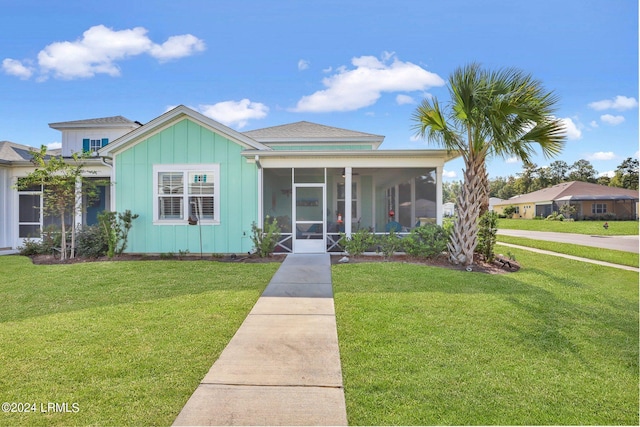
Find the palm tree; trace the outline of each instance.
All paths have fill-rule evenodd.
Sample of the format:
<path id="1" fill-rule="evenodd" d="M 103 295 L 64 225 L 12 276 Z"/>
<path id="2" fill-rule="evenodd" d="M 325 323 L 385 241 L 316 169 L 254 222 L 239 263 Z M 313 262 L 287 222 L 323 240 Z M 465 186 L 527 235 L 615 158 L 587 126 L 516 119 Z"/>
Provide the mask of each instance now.
<path id="1" fill-rule="evenodd" d="M 414 113 L 413 118 L 418 135 L 448 150 L 458 152 L 464 160 L 464 179 L 462 188 L 457 200 L 458 215 L 449 244 L 450 259 L 454 264 L 471 265 L 477 242 L 477 222 L 480 214 L 488 209 L 489 183 L 486 167 L 486 159 L 495 156 L 506 158 L 515 157 L 526 163 L 530 162 L 535 150 L 534 144 L 538 144 L 546 157 L 553 157 L 561 152 L 565 141 L 565 129 L 562 121 L 553 116 L 554 108 L 558 98 L 551 92 L 546 92 L 539 81 L 515 68 L 509 68 L 492 71 L 484 69 L 475 62 L 454 71 L 447 82 L 451 100 L 443 109 L 436 98 L 425 99 Z"/>

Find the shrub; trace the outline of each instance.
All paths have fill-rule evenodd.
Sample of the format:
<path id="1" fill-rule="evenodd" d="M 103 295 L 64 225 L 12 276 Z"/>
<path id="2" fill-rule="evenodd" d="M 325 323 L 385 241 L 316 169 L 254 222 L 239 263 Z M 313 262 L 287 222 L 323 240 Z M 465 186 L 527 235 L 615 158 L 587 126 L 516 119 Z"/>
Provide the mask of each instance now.
<path id="1" fill-rule="evenodd" d="M 478 243 L 476 251 L 482 255 L 486 261 L 491 262 L 494 260 L 495 256 L 494 249 L 495 249 L 497 229 L 498 217 L 496 213 L 492 211 L 488 211 L 480 217 L 478 231 Z"/>
<path id="2" fill-rule="evenodd" d="M 566 218 L 563 215 L 558 213 L 558 212 L 555 211 L 551 213 L 553 214 L 548 215 L 546 219 L 546 220 L 553 221 L 562 221 Z"/>
<path id="3" fill-rule="evenodd" d="M 260 258 L 267 257 L 274 251 L 280 236 L 280 229 L 276 218 L 271 219 L 268 215 L 265 219 L 264 230 L 258 227 L 254 221 L 252 224 L 252 234 L 251 239 L 254 244 L 254 249 Z"/>
<path id="4" fill-rule="evenodd" d="M 367 229 L 363 228 L 351 234 L 350 238 L 343 233 L 340 233 L 341 237 L 341 245 L 349 255 L 356 257 L 362 254 L 377 243 L 374 235 Z"/>
<path id="5" fill-rule="evenodd" d="M 76 237 L 76 249 L 79 256 L 94 258 L 106 255 L 109 248 L 106 236 L 98 225 L 94 225 L 90 226 L 83 226 Z"/>
<path id="6" fill-rule="evenodd" d="M 447 250 L 447 245 L 449 237 L 449 233 L 442 227 L 436 224 L 426 224 L 412 229 L 409 235 L 403 239 L 404 247 L 406 253 L 412 256 L 423 258 L 432 258 L 437 256 Z"/>
<path id="7" fill-rule="evenodd" d="M 139 216 L 136 214 L 132 214 L 130 210 L 126 210 L 125 212 L 119 213 L 108 211 L 104 211 L 98 214 L 98 219 L 100 227 L 104 235 L 108 245 L 107 255 L 110 259 L 115 255 L 120 255 L 126 249 L 129 231 L 132 226 L 132 221 Z"/>
<path id="8" fill-rule="evenodd" d="M 23 246 L 19 246 L 18 248 L 20 255 L 27 256 L 39 255 L 51 252 L 45 252 L 41 243 L 41 242 L 33 240 L 28 238 L 23 241 Z"/>
<path id="9" fill-rule="evenodd" d="M 510 206 L 506 206 L 503 210 L 503 212 L 508 218 L 512 218 L 516 211 L 516 206 L 512 205 L 508 205 Z"/>
<path id="10" fill-rule="evenodd" d="M 403 245 L 402 239 L 398 236 L 394 230 L 390 230 L 388 234 L 382 235 L 377 236 L 377 242 L 379 251 L 383 253 L 384 257 L 387 259 L 391 258 L 397 252 L 402 251 Z"/>

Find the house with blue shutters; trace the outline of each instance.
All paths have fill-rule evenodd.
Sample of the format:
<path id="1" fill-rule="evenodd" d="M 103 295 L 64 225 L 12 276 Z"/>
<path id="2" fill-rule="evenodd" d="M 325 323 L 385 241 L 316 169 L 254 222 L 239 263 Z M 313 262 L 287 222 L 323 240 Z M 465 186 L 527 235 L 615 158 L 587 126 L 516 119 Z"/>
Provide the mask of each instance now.
<path id="1" fill-rule="evenodd" d="M 144 124 L 120 116 L 55 123 L 49 126 L 62 132 L 62 147 L 59 153 L 66 158 L 79 151 L 92 153 L 85 166 L 92 171 L 91 178 L 109 180 L 100 190 L 100 198 L 90 204 L 84 199 L 82 213 L 70 220 L 81 226 L 94 224 L 98 212 L 105 209 L 121 212 L 128 210 L 138 215 L 129 234 L 128 252 L 153 254 L 183 251 L 211 253 L 245 253 L 252 250 L 251 227 L 277 218 L 281 231 L 277 252 L 314 253 L 340 251 L 337 244 L 341 231 L 348 235 L 362 228 L 384 234 L 389 221 L 398 222 L 404 234 L 422 223 L 442 223 L 442 177 L 444 164 L 456 155 L 443 150 L 380 150 L 384 136 L 303 121 L 244 132 L 238 132 L 185 106 L 179 106 Z M 26 238 L 39 238 L 43 228 L 54 222 L 42 213 L 42 189 L 15 190 L 15 183 L 32 169 L 28 147 L 0 141 L 0 252 L 14 252 Z"/>

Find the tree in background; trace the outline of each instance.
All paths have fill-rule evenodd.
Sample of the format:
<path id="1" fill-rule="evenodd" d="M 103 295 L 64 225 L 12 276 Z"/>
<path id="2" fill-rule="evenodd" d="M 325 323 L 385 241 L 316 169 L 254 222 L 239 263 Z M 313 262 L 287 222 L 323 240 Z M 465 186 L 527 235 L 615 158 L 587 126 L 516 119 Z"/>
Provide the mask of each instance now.
<path id="1" fill-rule="evenodd" d="M 555 161 L 550 163 L 549 168 L 549 173 L 551 180 L 551 185 L 556 185 L 563 182 L 567 181 L 567 175 L 570 169 L 568 164 L 564 161 L 560 160 Z"/>
<path id="2" fill-rule="evenodd" d="M 580 181 L 593 183 L 597 183 L 597 178 L 598 172 L 594 168 L 591 163 L 587 160 L 581 159 L 572 164 L 569 171 L 568 177 L 568 181 Z"/>
<path id="3" fill-rule="evenodd" d="M 615 171 L 615 175 L 610 181 L 610 185 L 613 186 L 622 188 L 638 190 L 639 178 L 639 160 L 629 157 L 622 162 Z"/>
<path id="4" fill-rule="evenodd" d="M 459 194 L 461 189 L 462 183 L 461 181 L 452 181 L 448 182 L 443 182 L 443 202 L 445 203 L 450 202 L 455 203 Z"/>
<path id="5" fill-rule="evenodd" d="M 478 218 L 488 207 L 490 188 L 486 165 L 486 159 L 495 156 L 506 158 L 514 157 L 528 164 L 535 151 L 534 143 L 539 145 L 546 157 L 558 155 L 564 146 L 565 130 L 562 121 L 552 116 L 557 99 L 551 92 L 547 92 L 539 81 L 517 69 L 510 68 L 493 71 L 483 69 L 477 62 L 456 69 L 449 78 L 448 84 L 450 104 L 442 109 L 437 98 L 425 99 L 414 113 L 413 118 L 418 135 L 449 150 L 458 152 L 464 160 L 464 180 L 457 202 L 458 213 L 448 247 L 450 259 L 454 264 L 471 265 L 477 244 L 478 232 Z"/>

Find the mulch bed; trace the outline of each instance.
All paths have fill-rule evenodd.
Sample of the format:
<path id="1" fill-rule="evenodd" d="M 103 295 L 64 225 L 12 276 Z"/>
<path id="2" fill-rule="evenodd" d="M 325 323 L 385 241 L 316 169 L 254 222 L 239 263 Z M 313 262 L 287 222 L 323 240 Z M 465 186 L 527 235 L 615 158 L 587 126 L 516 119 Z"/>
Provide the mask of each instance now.
<path id="1" fill-rule="evenodd" d="M 91 258 L 78 257 L 63 261 L 52 255 L 36 255 L 31 257 L 33 263 L 38 265 L 69 264 L 92 262 L 117 261 L 143 261 L 166 260 L 198 261 L 202 260 L 220 262 L 263 263 L 282 262 L 285 258 L 284 254 L 273 255 L 269 257 L 261 258 L 255 255 L 231 254 L 233 255 L 213 256 L 207 255 L 202 258 L 195 254 L 189 254 L 185 256 L 148 255 L 123 254 L 111 259 L 107 257 Z M 396 255 L 389 259 L 379 255 L 362 255 L 357 257 L 349 257 L 349 263 L 394 262 L 415 264 L 445 268 L 455 270 L 466 271 L 465 267 L 451 264 L 445 255 L 431 259 L 422 259 L 411 257 L 407 255 Z M 521 267 L 514 261 L 509 261 L 510 265 L 504 265 L 497 260 L 505 258 L 499 257 L 492 263 L 488 263 L 477 256 L 471 271 L 489 274 L 501 274 L 518 271 Z M 331 255 L 331 264 L 338 264 L 343 255 Z"/>
<path id="2" fill-rule="evenodd" d="M 408 263 L 429 266 L 451 269 L 451 270 L 468 271 L 466 267 L 452 264 L 445 255 L 430 259 L 417 258 L 406 255 L 394 255 L 391 259 L 386 259 L 382 256 L 378 255 L 363 255 L 356 257 L 349 257 L 348 263 L 392 262 Z M 505 265 L 497 259 L 505 259 L 502 257 L 497 256 L 495 261 L 491 263 L 485 261 L 480 257 L 476 256 L 474 260 L 474 264 L 471 268 L 471 272 L 478 272 L 488 274 L 501 274 L 515 272 L 520 269 L 519 263 L 509 260 L 510 265 Z M 338 264 L 343 255 L 333 255 L 331 259 L 332 264 Z"/>

